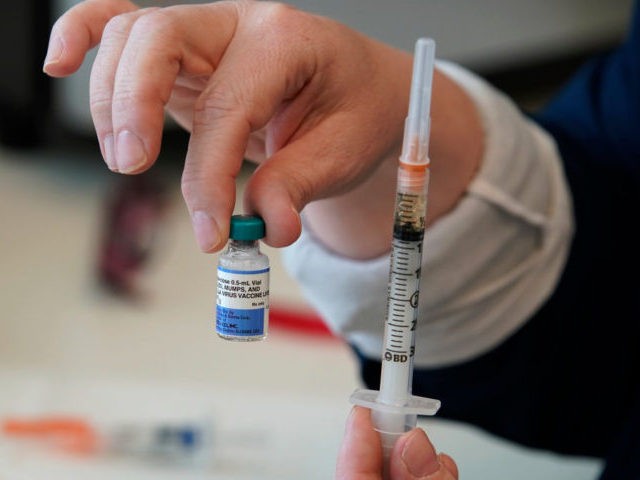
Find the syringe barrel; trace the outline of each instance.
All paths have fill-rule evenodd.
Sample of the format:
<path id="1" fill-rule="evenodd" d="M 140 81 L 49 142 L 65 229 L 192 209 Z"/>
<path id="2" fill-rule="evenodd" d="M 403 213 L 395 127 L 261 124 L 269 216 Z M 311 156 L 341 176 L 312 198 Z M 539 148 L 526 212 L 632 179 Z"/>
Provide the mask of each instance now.
<path id="1" fill-rule="evenodd" d="M 383 479 L 386 480 L 391 478 L 390 471 L 390 460 L 392 451 L 396 442 L 400 436 L 416 427 L 417 423 L 417 415 L 409 414 L 396 414 L 374 410 L 372 412 L 372 419 L 376 430 L 379 433 L 383 451 L 384 466 Z"/>
<path id="2" fill-rule="evenodd" d="M 421 247 L 422 239 L 408 240 L 394 238 L 389 276 L 387 313 L 384 340 L 384 349 L 382 360 L 379 401 L 386 404 L 400 406 L 404 405 L 411 392 L 413 359 L 415 340 L 415 329 L 417 325 L 417 312 L 413 305 L 417 305 L 418 298 L 420 271 L 420 257 L 416 255 Z"/>
<path id="3" fill-rule="evenodd" d="M 429 168 L 425 166 L 421 168 L 413 166 L 408 166 L 401 163 L 398 172 L 393 238 L 404 240 L 422 240 L 426 226 L 427 196 L 429 177 Z"/>
<path id="4" fill-rule="evenodd" d="M 399 164 L 397 182 L 397 192 L 410 193 L 418 195 L 422 195 L 426 198 L 430 174 L 429 165 L 414 165 L 401 162 Z"/>
<path id="5" fill-rule="evenodd" d="M 425 226 L 427 188 L 429 177 L 428 167 L 401 164 L 398 173 L 398 180 L 391 261 L 389 276 L 387 314 L 385 329 L 379 401 L 389 405 L 402 406 L 411 395 L 415 333 L 418 317 L 418 301 L 421 270 L 422 248 Z"/>

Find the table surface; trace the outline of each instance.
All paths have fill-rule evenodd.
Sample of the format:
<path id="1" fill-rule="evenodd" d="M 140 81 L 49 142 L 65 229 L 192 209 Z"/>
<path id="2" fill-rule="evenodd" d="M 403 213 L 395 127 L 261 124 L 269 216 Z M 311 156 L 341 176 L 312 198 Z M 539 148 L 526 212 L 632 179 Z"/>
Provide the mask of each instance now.
<path id="1" fill-rule="evenodd" d="M 348 347 L 336 339 L 273 328 L 267 341 L 249 344 L 220 341 L 212 331 L 215 288 L 215 257 L 198 253 L 176 180 L 170 210 L 158 250 L 142 280 L 147 296 L 136 304 L 115 300 L 97 288 L 93 274 L 104 196 L 115 178 L 102 167 L 96 153 L 15 152 L 0 149 L 0 358 L 0 417 L 58 414 L 79 415 L 96 422 L 128 422 L 142 420 L 161 423 L 167 420 L 212 417 L 218 437 L 209 466 L 170 465 L 113 456 L 74 457 L 0 437 L 0 480 L 30 479 L 250 479 L 331 479 L 349 405 L 348 396 L 360 384 L 355 361 Z M 470 427 L 436 418 L 422 423 L 438 447 L 456 458 L 464 478 L 483 480 L 551 478 L 562 480 L 594 478 L 600 465 L 591 459 L 561 457 L 512 445 Z M 272 261 L 272 305 L 292 308 L 304 314 L 310 310 L 295 284 L 281 268 L 278 251 L 267 249 Z"/>

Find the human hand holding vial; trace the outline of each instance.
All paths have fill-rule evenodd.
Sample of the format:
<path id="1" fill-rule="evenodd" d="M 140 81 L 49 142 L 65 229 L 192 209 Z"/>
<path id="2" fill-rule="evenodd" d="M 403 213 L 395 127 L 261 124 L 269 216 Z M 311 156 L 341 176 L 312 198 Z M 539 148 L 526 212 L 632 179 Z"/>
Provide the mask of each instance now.
<path id="1" fill-rule="evenodd" d="M 227 248 L 219 257 L 217 273 L 216 332 L 223 339 L 234 341 L 255 341 L 265 339 L 268 332 L 269 310 L 269 258 L 260 251 L 259 240 L 265 236 L 265 224 L 261 217 L 246 215 L 234 215 L 231 219 L 229 240 Z"/>

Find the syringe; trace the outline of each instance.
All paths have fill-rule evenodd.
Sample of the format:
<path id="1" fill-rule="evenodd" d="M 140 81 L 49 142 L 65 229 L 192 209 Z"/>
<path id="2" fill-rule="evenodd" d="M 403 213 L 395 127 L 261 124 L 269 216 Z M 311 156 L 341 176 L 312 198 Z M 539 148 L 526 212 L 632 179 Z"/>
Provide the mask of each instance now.
<path id="1" fill-rule="evenodd" d="M 198 466 L 208 464 L 212 456 L 214 432 L 213 423 L 209 418 L 198 418 L 181 421 L 129 422 L 104 423 L 92 422 L 81 417 L 52 415 L 40 417 L 19 417 L 0 420 L 0 435 L 27 440 L 37 440 L 65 452 L 82 455 L 93 455 L 104 454 Z"/>
<path id="2" fill-rule="evenodd" d="M 415 427 L 417 422 L 417 415 L 434 415 L 440 407 L 440 401 L 411 395 L 415 336 L 418 314 L 418 303 L 429 175 L 428 147 L 430 124 L 430 105 L 435 54 L 435 41 L 421 37 L 416 43 L 410 97 L 409 111 L 405 124 L 403 148 L 399 163 L 387 305 L 387 314 L 385 324 L 380 391 L 357 389 L 350 398 L 351 402 L 371 409 L 374 425 L 381 437 L 385 459 L 385 479 L 389 476 L 389 458 L 396 440 L 405 432 Z"/>

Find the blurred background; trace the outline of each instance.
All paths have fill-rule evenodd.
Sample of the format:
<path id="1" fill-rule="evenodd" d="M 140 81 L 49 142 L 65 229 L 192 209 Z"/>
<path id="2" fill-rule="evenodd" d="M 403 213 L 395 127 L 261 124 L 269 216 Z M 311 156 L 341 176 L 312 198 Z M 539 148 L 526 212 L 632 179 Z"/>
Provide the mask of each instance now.
<path id="1" fill-rule="evenodd" d="M 331 478 L 352 390 L 360 385 L 356 364 L 347 346 L 327 332 L 280 264 L 279 251 L 266 248 L 272 263 L 272 326 L 269 340 L 256 344 L 235 344 L 219 340 L 213 331 L 216 257 L 199 254 L 180 194 L 179 182 L 187 135 L 168 123 L 159 162 L 151 172 L 135 178 L 113 175 L 103 166 L 88 111 L 88 82 L 92 54 L 74 77 L 52 81 L 41 73 L 50 26 L 57 17 L 76 2 L 69 0 L 24 0 L 0 4 L 0 373 L 0 419 L 61 419 L 68 432 L 71 418 L 107 438 L 115 430 L 120 446 L 139 434 L 191 426 L 201 433 L 212 426 L 214 443 L 206 448 L 206 458 L 161 458 L 151 455 L 87 452 L 73 454 L 48 445 L 0 434 L 0 479 L 156 479 Z M 341 21 L 369 35 L 410 51 L 418 36 L 429 35 L 437 40 L 439 57 L 460 62 L 508 93 L 525 111 L 540 106 L 587 57 L 609 49 L 623 39 L 633 0 L 399 0 L 301 0 L 290 3 Z M 435 418 L 422 423 L 439 447 L 455 457 L 465 479 L 594 479 L 601 465 L 592 459 L 562 457 L 511 445 L 470 427 Z M 240 190 L 252 167 L 247 164 L 240 179 Z M 145 5 L 170 5 L 172 1 L 144 1 Z"/>

